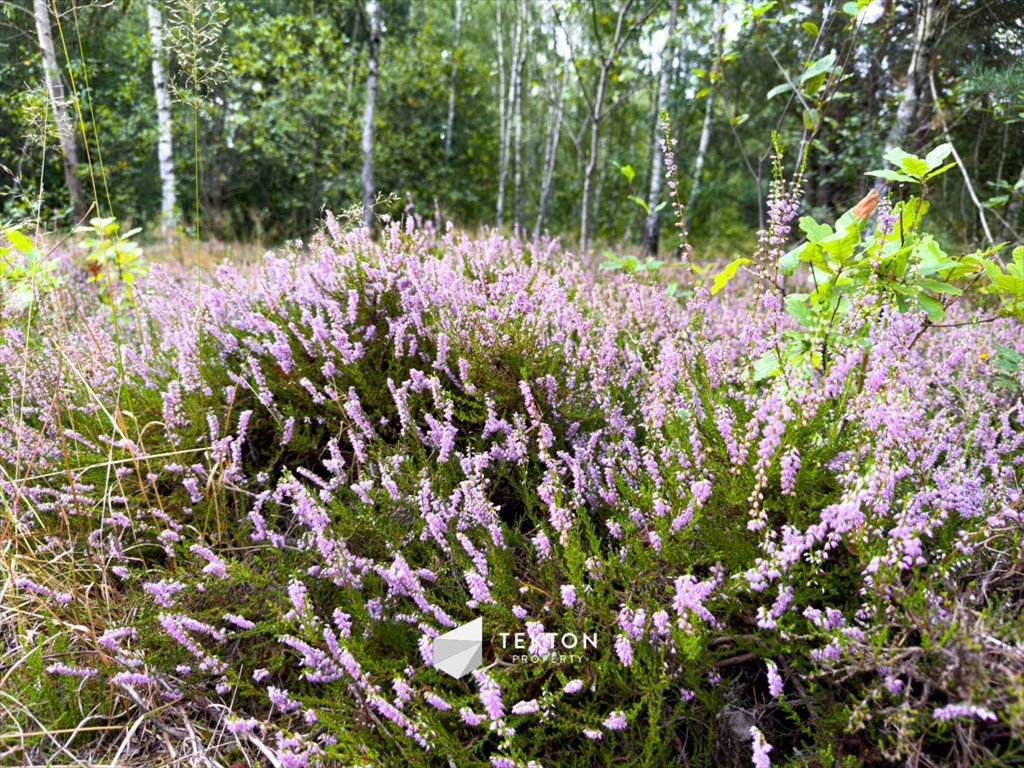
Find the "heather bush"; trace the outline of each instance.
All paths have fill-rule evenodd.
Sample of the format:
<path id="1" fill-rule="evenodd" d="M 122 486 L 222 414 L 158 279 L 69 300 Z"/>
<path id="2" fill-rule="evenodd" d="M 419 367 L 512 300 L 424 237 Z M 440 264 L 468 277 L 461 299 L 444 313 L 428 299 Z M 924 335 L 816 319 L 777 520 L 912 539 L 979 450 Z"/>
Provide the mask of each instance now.
<path id="1" fill-rule="evenodd" d="M 916 219 L 894 237 L 891 216 L 909 216 L 909 200 L 868 225 L 873 200 L 856 207 L 832 231 L 802 220 L 808 243 L 790 250 L 798 187 L 776 179 L 770 224 L 751 259 L 730 265 L 719 278 L 670 296 L 656 269 L 595 271 L 552 242 L 469 236 L 413 219 L 388 224 L 377 241 L 328 217 L 323 232 L 248 270 L 224 263 L 197 288 L 193 276 L 160 265 L 132 280 L 130 312 L 83 300 L 90 271 L 65 254 L 43 313 L 6 303 L 0 333 L 0 429 L 9 665 L 4 675 L 7 760 L 46 759 L 83 748 L 97 758 L 146 758 L 138 734 L 74 732 L 62 740 L 38 726 L 78 722 L 95 708 L 147 732 L 216 747 L 224 765 L 245 755 L 274 765 L 517 766 L 784 764 L 796 765 L 963 764 L 1022 756 L 1021 495 L 1024 419 L 1021 324 L 1010 296 L 959 294 L 982 275 L 1021 280 L 1018 252 L 1005 273 L 995 253 L 940 258 Z M 432 638 L 479 616 L 484 624 L 484 666 L 458 680 L 431 667 Z M 920 257 L 939 259 L 926 284 L 905 268 Z M 588 646 L 567 650 L 565 637 L 594 637 Z M 79 703 L 60 709 L 54 690 Z"/>

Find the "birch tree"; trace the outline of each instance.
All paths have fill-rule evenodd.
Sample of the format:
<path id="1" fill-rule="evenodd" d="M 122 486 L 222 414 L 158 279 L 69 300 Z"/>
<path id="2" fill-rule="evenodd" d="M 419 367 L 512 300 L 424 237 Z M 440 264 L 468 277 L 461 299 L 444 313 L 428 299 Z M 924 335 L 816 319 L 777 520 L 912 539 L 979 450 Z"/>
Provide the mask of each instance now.
<path id="1" fill-rule="evenodd" d="M 710 144 L 712 120 L 716 95 L 716 90 L 713 83 L 706 97 L 705 109 L 700 136 L 694 165 L 693 180 L 687 204 L 684 210 L 684 226 L 689 229 L 689 218 L 701 190 L 703 172 Z M 713 36 L 713 61 L 710 69 L 712 80 L 720 73 L 721 54 L 723 29 L 724 0 L 720 0 L 716 2 L 715 25 Z"/>
<path id="2" fill-rule="evenodd" d="M 526 62 L 526 58 L 531 38 L 526 2 L 521 2 L 519 12 L 520 19 L 518 41 L 518 56 L 515 62 L 514 87 L 512 98 L 512 113 L 514 140 L 514 174 L 513 185 L 514 223 L 518 228 L 522 219 L 522 193 L 523 159 L 522 145 L 523 121 L 522 115 L 524 94 L 523 83 L 523 74 Z"/>
<path id="3" fill-rule="evenodd" d="M 64 91 L 56 56 L 49 15 L 49 8 L 46 0 L 33 0 L 33 12 L 43 64 L 46 89 L 57 130 L 58 139 L 61 149 L 65 179 L 76 223 L 85 217 L 89 208 L 81 182 L 76 175 L 78 155 L 75 133 Z"/>
<path id="4" fill-rule="evenodd" d="M 647 217 L 644 235 L 643 250 L 647 255 L 656 255 L 658 250 L 660 227 L 660 215 L 659 202 L 664 171 L 663 164 L 664 159 L 658 135 L 658 120 L 655 120 L 652 142 L 651 162 Z M 678 0 L 671 0 L 670 4 L 666 43 L 662 52 L 659 76 L 659 84 L 655 104 L 655 116 L 660 115 L 661 111 L 667 107 L 675 58 L 675 33 L 678 9 Z"/>
<path id="5" fill-rule="evenodd" d="M 380 40 L 380 21 L 378 0 L 369 0 L 367 7 L 370 29 L 366 91 L 362 130 L 362 148 L 363 158 L 362 171 L 364 224 L 369 229 L 373 224 L 373 208 L 375 192 L 373 155 L 374 149 L 374 124 L 376 95 L 378 76 Z"/>
<path id="6" fill-rule="evenodd" d="M 554 97 L 553 116 L 549 121 L 549 129 L 545 144 L 541 186 L 539 195 L 536 221 L 533 233 L 535 238 L 540 237 L 547 206 L 550 198 L 552 183 L 563 119 L 566 96 L 569 80 L 568 68 L 569 64 L 569 52 L 566 48 Z"/>
<path id="7" fill-rule="evenodd" d="M 447 120 L 445 134 L 445 157 L 450 157 L 451 153 L 452 137 L 454 126 L 456 95 L 456 84 L 458 69 L 458 50 L 460 42 L 462 11 L 462 0 L 456 0 L 455 7 L 455 16 L 454 39 L 451 55 L 452 61 L 449 85 Z"/>
<path id="8" fill-rule="evenodd" d="M 523 31 L 523 14 L 517 4 L 513 38 L 513 47 L 509 64 L 507 94 L 506 90 L 505 61 L 503 43 L 503 24 L 502 7 L 504 3 L 500 0 L 496 3 L 497 9 L 497 45 L 499 76 L 499 155 L 498 186 L 496 200 L 496 223 L 499 228 L 503 225 L 505 196 L 511 151 L 512 127 L 518 83 L 520 50 Z"/>
<path id="9" fill-rule="evenodd" d="M 149 0 L 147 6 L 148 21 L 151 49 L 151 67 L 157 108 L 159 173 L 161 182 L 161 229 L 166 232 L 174 231 L 177 221 L 176 187 L 173 160 L 172 121 L 170 96 L 164 61 L 164 51 L 162 21 L 159 0 Z"/>
<path id="10" fill-rule="evenodd" d="M 609 82 L 614 68 L 623 49 L 637 31 L 657 8 L 659 3 L 652 3 L 632 21 L 627 21 L 635 0 L 624 0 L 615 18 L 614 33 L 606 46 L 601 39 L 598 29 L 596 0 L 592 0 L 591 13 L 593 20 L 596 51 L 598 55 L 598 69 L 593 97 L 588 99 L 587 94 L 583 94 L 589 110 L 589 147 L 583 174 L 580 215 L 580 251 L 585 254 L 588 250 L 592 226 L 591 211 L 595 171 L 598 167 L 602 125 L 608 116 L 623 100 L 618 100 L 606 106 Z"/>

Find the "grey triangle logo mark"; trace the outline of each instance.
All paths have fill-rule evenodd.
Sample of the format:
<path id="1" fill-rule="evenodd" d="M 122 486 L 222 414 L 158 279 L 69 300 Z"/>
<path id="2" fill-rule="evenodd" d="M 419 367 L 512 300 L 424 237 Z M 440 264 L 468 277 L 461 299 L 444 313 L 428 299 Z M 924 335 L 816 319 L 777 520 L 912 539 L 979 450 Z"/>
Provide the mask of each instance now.
<path id="1" fill-rule="evenodd" d="M 482 636 L 483 622 L 481 617 L 460 626 L 432 640 L 433 657 L 432 666 L 454 678 L 460 678 L 478 668 L 482 662 Z"/>

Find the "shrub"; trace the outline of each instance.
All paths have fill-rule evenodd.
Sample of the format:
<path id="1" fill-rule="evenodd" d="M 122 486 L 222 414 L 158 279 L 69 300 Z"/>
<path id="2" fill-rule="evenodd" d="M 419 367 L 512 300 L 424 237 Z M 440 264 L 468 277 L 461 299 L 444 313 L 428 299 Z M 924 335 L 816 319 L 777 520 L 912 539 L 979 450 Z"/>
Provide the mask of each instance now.
<path id="1" fill-rule="evenodd" d="M 156 267 L 135 282 L 132 314 L 119 320 L 54 291 L 55 312 L 30 325 L 10 306 L 0 332 L 1 446 L 9 595 L 45 629 L 37 649 L 21 640 L 24 658 L 46 659 L 45 675 L 76 684 L 83 698 L 153 711 L 146 727 L 203 731 L 227 751 L 250 751 L 283 765 L 655 765 L 787 760 L 793 765 L 874 764 L 911 758 L 942 765 L 1013 753 L 1021 726 L 1021 493 L 1024 429 L 1021 378 L 995 350 L 1024 353 L 1018 319 L 978 313 L 967 301 L 945 305 L 942 330 L 922 302 L 903 302 L 856 226 L 864 278 L 816 301 L 780 292 L 779 264 L 797 204 L 777 181 L 772 223 L 746 273 L 736 264 L 714 297 L 698 283 L 683 300 L 667 295 L 654 272 L 595 274 L 551 243 L 469 237 L 411 222 L 389 224 L 377 243 L 328 219 L 324 232 L 251 272 L 223 265 L 198 290 L 172 269 Z M 484 667 L 456 681 L 431 666 L 431 638 L 479 616 L 484 624 Z M 19 742 L 32 758 L 55 754 L 53 740 L 36 734 Z M 13 676 L 25 698 L 42 675 L 37 661 Z M 29 707 L 7 703 L 16 730 L 34 732 Z M 816 229 L 795 262 L 816 260 Z M 563 646 L 584 635 L 596 641 L 579 650 Z"/>

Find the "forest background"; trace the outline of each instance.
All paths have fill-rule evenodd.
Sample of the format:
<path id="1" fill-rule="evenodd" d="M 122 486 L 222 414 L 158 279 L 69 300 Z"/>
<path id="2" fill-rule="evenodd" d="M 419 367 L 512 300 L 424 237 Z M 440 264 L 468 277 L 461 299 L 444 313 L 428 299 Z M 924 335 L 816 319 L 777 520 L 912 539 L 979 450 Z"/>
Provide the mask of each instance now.
<path id="1" fill-rule="evenodd" d="M 864 171 L 885 166 L 882 155 L 893 146 L 920 153 L 948 139 L 958 151 L 959 172 L 946 174 L 933 199 L 933 226 L 956 244 L 1020 238 L 1024 180 L 1024 60 L 1024 3 L 1014 0 L 739 3 L 714 0 L 336 0 L 121 0 L 107 2 L 2 0 L 0 15 L 0 218 L 8 222 L 35 220 L 51 231 L 66 232 L 95 200 L 99 214 L 155 232 L 162 229 L 223 240 L 270 244 L 311 234 L 325 209 L 342 210 L 384 194 L 394 214 L 412 200 L 419 212 L 470 227 L 486 224 L 561 235 L 572 246 L 666 250 L 678 244 L 677 233 L 658 208 L 665 203 L 658 115 L 664 110 L 673 128 L 688 226 L 696 244 L 742 248 L 764 222 L 773 130 L 788 147 L 808 146 L 805 197 L 811 215 L 829 218 L 868 192 Z"/>

